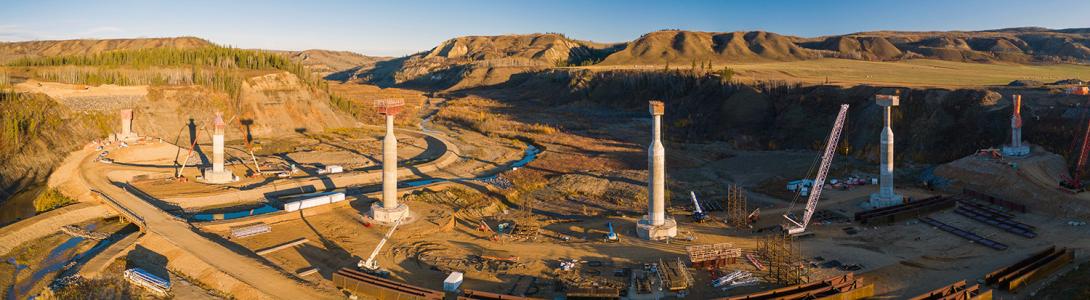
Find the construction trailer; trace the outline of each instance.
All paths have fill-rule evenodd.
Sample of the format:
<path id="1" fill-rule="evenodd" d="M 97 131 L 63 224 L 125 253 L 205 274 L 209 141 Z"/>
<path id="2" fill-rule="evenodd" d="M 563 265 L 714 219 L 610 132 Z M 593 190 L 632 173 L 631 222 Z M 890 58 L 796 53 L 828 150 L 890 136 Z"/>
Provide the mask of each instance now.
<path id="1" fill-rule="evenodd" d="M 921 200 L 909 202 L 902 204 L 884 207 L 855 213 L 854 220 L 862 224 L 872 225 L 883 224 L 890 224 L 910 220 L 927 215 L 931 213 L 955 207 L 956 203 L 955 198 L 940 196 L 936 196 Z"/>
<path id="2" fill-rule="evenodd" d="M 985 284 L 991 285 L 999 289 L 1010 291 L 1014 291 L 1019 288 L 1041 279 L 1070 263 L 1074 260 L 1074 250 L 1067 248 L 1058 248 L 1052 246 L 1010 266 L 999 269 L 990 273 L 985 276 Z"/>
<path id="3" fill-rule="evenodd" d="M 435 300 L 444 299 L 445 293 L 438 291 L 415 286 L 375 276 L 359 271 L 347 268 L 343 268 L 333 274 L 332 281 L 337 288 L 347 291 L 352 294 L 365 299 L 388 300 Z"/>
<path id="4" fill-rule="evenodd" d="M 301 200 L 284 203 L 284 210 L 290 212 L 308 208 L 320 206 L 340 202 L 346 200 L 345 194 L 340 192 L 330 192 L 328 193 L 319 193 L 313 197 Z"/>
<path id="5" fill-rule="evenodd" d="M 909 299 L 910 300 L 992 300 L 992 291 L 990 290 L 984 291 L 978 283 L 971 286 L 967 286 L 966 281 L 962 280 L 952 284 L 933 290 L 929 292 Z"/>
<path id="6" fill-rule="evenodd" d="M 268 224 L 261 222 L 247 224 L 233 227 L 230 228 L 232 238 L 241 238 L 248 237 L 271 232 L 271 228 Z"/>
<path id="7" fill-rule="evenodd" d="M 145 288 L 153 292 L 162 296 L 166 296 L 169 292 L 172 284 L 167 280 L 159 277 L 141 268 L 133 268 L 124 271 L 123 276 L 125 279 L 134 284 Z"/>
<path id="8" fill-rule="evenodd" d="M 819 300 L 849 300 L 862 299 L 874 296 L 874 284 L 864 284 L 862 278 L 856 278 L 853 273 L 848 273 L 843 275 L 831 277 L 823 280 L 744 295 L 721 298 L 717 300 L 808 300 L 812 299 Z"/>

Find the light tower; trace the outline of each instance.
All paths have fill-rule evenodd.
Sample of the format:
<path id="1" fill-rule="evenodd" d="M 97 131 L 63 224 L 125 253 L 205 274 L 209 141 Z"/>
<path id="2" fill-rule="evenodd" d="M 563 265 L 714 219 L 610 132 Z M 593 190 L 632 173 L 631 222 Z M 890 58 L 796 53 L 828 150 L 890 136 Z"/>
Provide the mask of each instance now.
<path id="1" fill-rule="evenodd" d="M 132 109 L 122 109 L 119 113 L 120 120 L 121 130 L 117 135 L 117 140 L 122 141 L 135 137 L 135 135 L 132 131 L 133 111 Z"/>
<path id="2" fill-rule="evenodd" d="M 1012 96 L 1012 106 L 1013 104 L 1011 120 L 1011 144 L 1003 146 L 1002 151 L 1004 156 L 1027 156 L 1030 152 L 1030 146 L 1023 144 L 1022 137 L 1022 132 L 1021 103 L 1021 95 L 1016 94 Z"/>
<path id="3" fill-rule="evenodd" d="M 397 141 L 394 132 L 394 119 L 404 105 L 403 99 L 383 99 L 374 101 L 374 107 L 378 113 L 384 116 L 386 132 L 383 141 L 382 177 L 383 181 L 382 201 L 371 205 L 371 218 L 380 223 L 392 224 L 400 219 L 409 215 L 409 208 L 404 204 L 398 203 L 397 192 Z"/>
<path id="4" fill-rule="evenodd" d="M 637 234 L 642 238 L 652 240 L 664 239 L 676 236 L 677 230 L 677 224 L 675 220 L 665 216 L 665 150 L 661 141 L 661 117 L 664 113 L 664 103 L 653 99 L 649 105 L 652 118 L 652 140 L 648 151 L 649 165 L 648 200 L 648 214 L 637 222 Z"/>
<path id="5" fill-rule="evenodd" d="M 891 127 L 891 106 L 899 106 L 899 96 L 895 95 L 875 95 L 876 104 L 883 108 L 883 130 L 881 134 L 880 157 L 880 184 L 878 193 L 871 194 L 868 206 L 876 208 L 899 204 L 903 203 L 903 196 L 894 192 L 893 174 L 894 166 L 893 162 L 894 158 L 894 136 Z"/>
<path id="6" fill-rule="evenodd" d="M 220 184 L 233 182 L 239 180 L 235 175 L 224 167 L 225 163 L 224 143 L 225 137 L 225 129 L 226 125 L 222 117 L 222 113 L 217 112 L 214 121 L 214 131 L 212 136 L 213 144 L 212 167 L 205 170 L 204 179 L 206 183 Z"/>

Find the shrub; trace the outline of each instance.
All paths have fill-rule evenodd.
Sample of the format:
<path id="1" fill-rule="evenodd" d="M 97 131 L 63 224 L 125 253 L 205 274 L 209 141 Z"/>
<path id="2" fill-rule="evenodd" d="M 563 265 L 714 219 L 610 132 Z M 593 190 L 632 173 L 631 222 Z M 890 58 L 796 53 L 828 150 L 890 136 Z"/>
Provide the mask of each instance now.
<path id="1" fill-rule="evenodd" d="M 47 188 L 34 199 L 34 206 L 36 211 L 40 213 L 76 203 L 78 202 L 77 200 L 70 198 L 53 188 Z"/>

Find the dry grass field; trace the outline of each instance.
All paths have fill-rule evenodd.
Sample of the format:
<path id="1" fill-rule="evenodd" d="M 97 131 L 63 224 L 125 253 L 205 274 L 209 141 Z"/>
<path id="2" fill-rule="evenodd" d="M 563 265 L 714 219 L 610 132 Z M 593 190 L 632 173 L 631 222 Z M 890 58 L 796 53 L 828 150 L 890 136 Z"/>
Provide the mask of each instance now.
<path id="1" fill-rule="evenodd" d="M 905 86 L 910 87 L 969 87 L 1005 85 L 1014 80 L 1023 79 L 1034 80 L 1048 83 L 1063 79 L 1090 77 L 1090 66 L 1070 64 L 1054 65 L 1035 65 L 1000 63 L 971 63 L 925 59 L 919 59 L 891 62 L 885 62 L 839 59 L 819 59 L 802 61 L 723 64 L 714 64 L 712 70 L 717 71 L 725 67 L 734 69 L 733 79 L 745 82 L 776 80 L 814 84 L 826 83 L 835 85 L 848 86 L 860 84 Z M 594 70 L 625 69 L 664 69 L 666 65 L 649 65 L 633 66 L 600 66 L 578 67 Z M 680 63 L 670 67 L 688 69 L 690 64 Z"/>

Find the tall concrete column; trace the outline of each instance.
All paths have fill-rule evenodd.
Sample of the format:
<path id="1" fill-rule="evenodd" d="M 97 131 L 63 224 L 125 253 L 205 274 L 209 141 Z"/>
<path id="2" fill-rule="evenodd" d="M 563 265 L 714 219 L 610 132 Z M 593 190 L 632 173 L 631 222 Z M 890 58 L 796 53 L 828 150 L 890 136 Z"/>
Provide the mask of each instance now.
<path id="1" fill-rule="evenodd" d="M 217 113 L 214 123 L 214 131 L 212 137 L 213 144 L 212 167 L 212 171 L 216 173 L 220 173 L 224 171 L 224 163 L 225 159 L 224 154 L 224 149 L 225 123 L 222 118 L 222 114 Z"/>
<path id="2" fill-rule="evenodd" d="M 120 111 L 121 132 L 120 133 L 119 139 L 123 139 L 127 138 L 132 135 L 132 131 L 131 126 L 133 118 L 133 109 L 124 109 Z"/>
<path id="3" fill-rule="evenodd" d="M 397 166 L 397 141 L 394 131 L 394 119 L 404 105 L 403 99 L 384 99 L 374 101 L 374 106 L 378 113 L 384 116 L 385 126 L 385 134 L 383 138 L 382 173 L 383 185 L 382 198 L 371 205 L 370 217 L 377 223 L 388 224 L 393 224 L 400 220 L 403 225 L 412 222 L 414 218 L 407 205 L 398 201 L 397 184 L 398 171 Z"/>
<path id="4" fill-rule="evenodd" d="M 899 204 L 903 202 L 903 197 L 895 193 L 894 188 L 894 136 L 891 127 L 891 107 L 899 105 L 899 96 L 893 95 L 876 95 L 876 104 L 882 108 L 883 127 L 880 138 L 879 193 L 872 194 L 868 206 L 873 207 L 882 207 Z"/>
<path id="5" fill-rule="evenodd" d="M 665 211 L 665 150 L 661 141 L 661 119 L 664 112 L 664 103 L 660 101 L 650 101 L 649 108 L 652 118 L 652 135 L 651 144 L 648 149 L 648 214 L 637 222 L 637 234 L 642 238 L 652 240 L 665 239 L 676 236 L 677 224 L 675 220 L 666 216 Z"/>
<path id="6" fill-rule="evenodd" d="M 663 111 L 660 106 L 657 111 L 653 103 L 651 107 L 651 112 L 653 119 L 651 144 L 648 149 L 649 174 L 648 191 L 648 214 L 652 225 L 662 225 L 665 221 L 665 202 L 664 198 L 665 188 L 665 150 L 661 141 L 661 118 Z"/>
<path id="7" fill-rule="evenodd" d="M 1017 95 L 1012 95 L 1012 104 L 1011 129 L 1011 144 L 1003 146 L 1003 155 L 1008 156 L 1027 156 L 1030 152 L 1030 147 L 1022 142 L 1022 128 L 1023 124 L 1021 116 L 1021 96 L 1016 94 Z"/>
<path id="8" fill-rule="evenodd" d="M 203 178 L 206 183 L 221 184 L 238 181 L 238 178 L 230 171 L 225 168 L 225 133 L 226 125 L 222 117 L 222 113 L 217 112 L 213 123 L 212 146 L 212 167 L 205 170 Z"/>
<path id="9" fill-rule="evenodd" d="M 383 168 L 382 172 L 383 184 L 383 208 L 395 208 L 398 206 L 397 191 L 397 141 L 394 132 L 394 115 L 385 115 L 386 130 L 383 142 Z"/>
<path id="10" fill-rule="evenodd" d="M 894 136 L 891 127 L 891 107 L 883 105 L 883 130 L 881 134 L 881 148 L 880 183 L 880 195 L 884 198 L 892 198 L 894 182 L 893 184 Z"/>

